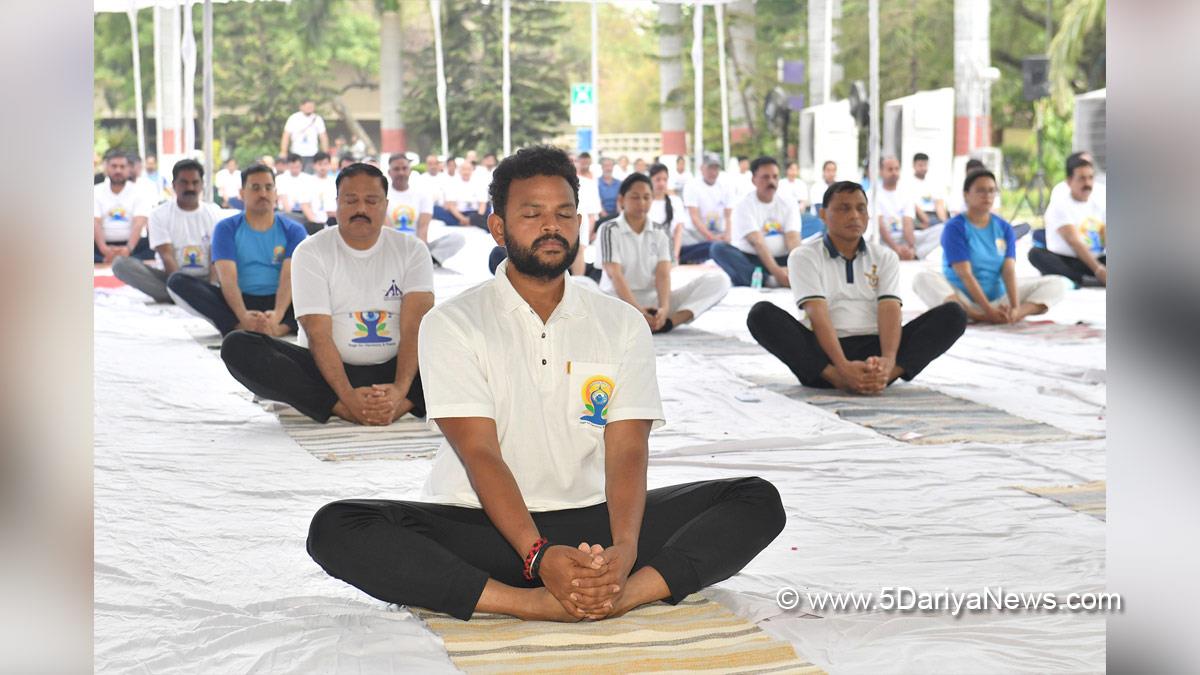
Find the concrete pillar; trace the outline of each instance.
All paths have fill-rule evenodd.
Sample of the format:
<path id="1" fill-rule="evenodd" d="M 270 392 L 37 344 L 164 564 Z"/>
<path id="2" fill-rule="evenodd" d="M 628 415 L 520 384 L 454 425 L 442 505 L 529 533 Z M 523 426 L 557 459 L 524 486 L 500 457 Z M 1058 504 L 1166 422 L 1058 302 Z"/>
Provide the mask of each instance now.
<path id="1" fill-rule="evenodd" d="M 668 103 L 668 95 L 682 86 L 683 72 L 683 63 L 681 59 L 683 39 L 681 28 L 681 5 L 673 3 L 658 3 L 658 20 L 660 29 L 659 46 L 660 101 L 661 107 L 660 120 L 662 155 L 687 155 L 686 130 L 686 120 L 683 108 L 677 103 Z"/>
<path id="2" fill-rule="evenodd" d="M 955 156 L 968 155 L 974 148 L 991 145 L 990 82 L 986 75 L 990 65 L 990 49 L 989 26 L 990 0 L 955 0 L 954 7 L 955 118 Z"/>

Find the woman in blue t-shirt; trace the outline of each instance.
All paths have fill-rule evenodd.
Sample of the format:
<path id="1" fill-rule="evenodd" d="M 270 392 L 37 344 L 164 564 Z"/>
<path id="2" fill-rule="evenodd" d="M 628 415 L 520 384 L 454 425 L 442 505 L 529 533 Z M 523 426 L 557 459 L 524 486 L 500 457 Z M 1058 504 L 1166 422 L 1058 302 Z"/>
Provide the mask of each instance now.
<path id="1" fill-rule="evenodd" d="M 988 169 L 973 171 L 965 178 L 963 191 L 966 211 L 950 219 L 945 225 L 941 238 L 943 253 L 943 269 L 941 274 L 931 271 L 922 272 L 914 280 L 914 290 L 929 307 L 949 301 L 959 302 L 971 320 L 999 324 L 1013 323 L 1031 315 L 1042 314 L 1062 298 L 1065 288 L 1061 277 L 1041 277 L 1017 280 L 1015 270 L 1015 235 L 1011 225 L 990 210 L 998 190 L 995 177 Z"/>

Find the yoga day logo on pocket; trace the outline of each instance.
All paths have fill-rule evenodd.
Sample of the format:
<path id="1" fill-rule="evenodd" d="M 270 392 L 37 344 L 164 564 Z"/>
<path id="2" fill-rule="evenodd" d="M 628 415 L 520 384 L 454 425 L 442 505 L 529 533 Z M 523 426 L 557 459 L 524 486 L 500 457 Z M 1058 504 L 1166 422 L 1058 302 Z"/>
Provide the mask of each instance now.
<path id="1" fill-rule="evenodd" d="M 596 375 L 587 379 L 582 388 L 582 396 L 585 409 L 590 413 L 580 417 L 581 421 L 599 427 L 604 427 L 607 423 L 606 417 L 608 405 L 615 387 L 614 382 L 606 376 Z"/>
<path id="2" fill-rule="evenodd" d="M 281 264 L 284 258 L 286 248 L 282 245 L 276 245 L 273 250 L 273 264 Z"/>
<path id="3" fill-rule="evenodd" d="M 365 311 L 352 313 L 356 323 L 356 337 L 350 341 L 357 344 L 374 344 L 392 342 L 387 321 L 389 314 L 385 311 Z"/>

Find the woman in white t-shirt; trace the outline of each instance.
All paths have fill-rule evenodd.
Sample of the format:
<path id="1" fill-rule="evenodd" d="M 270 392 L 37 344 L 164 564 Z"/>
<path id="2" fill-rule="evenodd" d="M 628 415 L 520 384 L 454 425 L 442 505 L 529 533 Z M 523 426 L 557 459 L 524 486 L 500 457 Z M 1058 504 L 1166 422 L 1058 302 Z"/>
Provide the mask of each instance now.
<path id="1" fill-rule="evenodd" d="M 625 301 L 641 312 L 653 333 L 663 333 L 690 321 L 719 302 L 729 291 L 731 284 L 724 272 L 707 271 L 679 289 L 671 290 L 671 242 L 664 231 L 654 226 L 649 216 L 653 197 L 652 182 L 647 176 L 635 173 L 627 177 L 620 186 L 617 205 L 621 212 L 617 218 L 602 225 L 598 235 L 603 273 L 600 284 L 601 290 Z"/>

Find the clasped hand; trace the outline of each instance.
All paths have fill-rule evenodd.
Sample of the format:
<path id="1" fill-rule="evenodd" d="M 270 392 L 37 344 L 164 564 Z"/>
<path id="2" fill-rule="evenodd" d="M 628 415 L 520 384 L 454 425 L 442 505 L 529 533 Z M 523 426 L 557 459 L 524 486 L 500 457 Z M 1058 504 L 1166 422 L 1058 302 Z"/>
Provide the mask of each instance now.
<path id="1" fill-rule="evenodd" d="M 621 595 L 624 591 L 629 573 L 636 559 L 636 550 L 626 545 L 616 545 L 606 548 L 581 542 L 577 548 L 563 545 L 552 546 L 546 550 L 538 571 L 545 587 L 572 616 L 592 620 L 599 620 L 612 616 L 617 609 Z"/>

